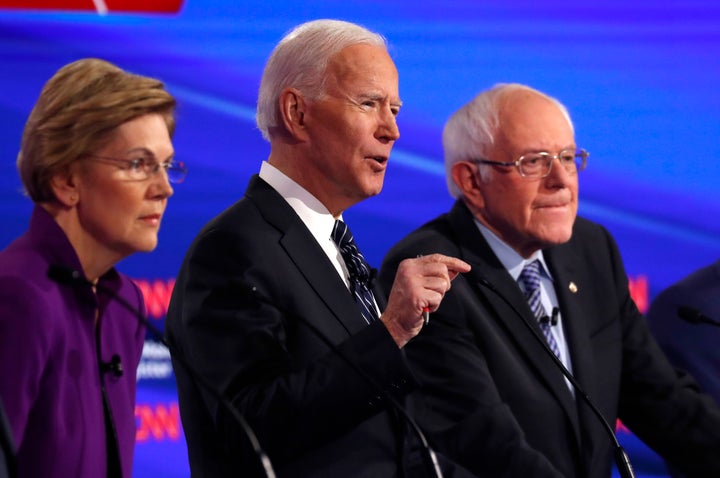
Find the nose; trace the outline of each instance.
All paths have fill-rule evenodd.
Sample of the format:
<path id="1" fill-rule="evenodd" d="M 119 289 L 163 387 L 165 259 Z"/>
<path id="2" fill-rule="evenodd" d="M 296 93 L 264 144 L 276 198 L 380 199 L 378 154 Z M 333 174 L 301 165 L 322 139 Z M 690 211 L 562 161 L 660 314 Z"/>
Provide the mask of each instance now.
<path id="1" fill-rule="evenodd" d="M 175 193 L 170 183 L 167 171 L 162 167 L 158 172 L 152 176 L 152 184 L 149 192 L 154 199 L 167 199 Z"/>
<path id="2" fill-rule="evenodd" d="M 551 168 L 548 174 L 545 178 L 545 184 L 551 188 L 560 188 L 567 187 L 578 176 L 572 174 L 566 170 L 558 156 L 554 156 L 551 164 Z"/>
<path id="3" fill-rule="evenodd" d="M 383 109 L 376 135 L 377 138 L 384 141 L 396 141 L 400 136 L 400 132 L 397 123 L 397 118 L 395 113 L 389 108 Z"/>

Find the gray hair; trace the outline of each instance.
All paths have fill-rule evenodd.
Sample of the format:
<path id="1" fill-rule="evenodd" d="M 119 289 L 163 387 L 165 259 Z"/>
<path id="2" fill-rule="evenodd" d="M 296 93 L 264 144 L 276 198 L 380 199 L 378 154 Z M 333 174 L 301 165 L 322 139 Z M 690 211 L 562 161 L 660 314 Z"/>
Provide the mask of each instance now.
<path id="1" fill-rule="evenodd" d="M 266 64 L 259 89 L 256 119 L 257 125 L 265 139 L 269 141 L 271 129 L 281 127 L 279 99 L 282 90 L 289 87 L 297 88 L 303 95 L 310 99 L 319 99 L 324 92 L 325 82 L 324 76 L 330 57 L 347 47 L 358 44 L 367 44 L 387 48 L 387 44 L 384 37 L 356 24 L 338 20 L 323 19 L 307 22 L 294 28 L 275 47 Z"/>
<path id="2" fill-rule="evenodd" d="M 525 85 L 514 83 L 499 83 L 487 90 L 483 91 L 453 114 L 445 124 L 442 138 L 445 160 L 446 181 L 451 197 L 456 198 L 461 197 L 461 191 L 453 181 L 451 172 L 454 164 L 460 161 L 466 161 L 473 158 L 487 157 L 492 149 L 499 126 L 499 118 L 504 99 L 513 93 L 521 90 L 535 92 L 555 104 L 565 116 L 572 130 L 573 125 L 567 108 L 558 100 L 552 97 Z M 485 169 L 481 168 L 480 173 L 482 178 L 486 180 Z"/>

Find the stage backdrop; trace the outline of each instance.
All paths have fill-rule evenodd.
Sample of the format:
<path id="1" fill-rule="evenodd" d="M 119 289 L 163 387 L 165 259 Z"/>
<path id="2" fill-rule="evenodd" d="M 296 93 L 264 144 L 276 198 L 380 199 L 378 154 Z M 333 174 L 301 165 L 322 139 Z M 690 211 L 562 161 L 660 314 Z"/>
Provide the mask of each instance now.
<path id="1" fill-rule="evenodd" d="M 402 136 L 394 149 L 382 194 L 351 209 L 345 215 L 369 261 L 377 267 L 388 248 L 408 232 L 451 206 L 443 175 L 441 131 L 447 117 L 481 90 L 499 82 L 523 82 L 561 98 L 574 118 L 578 145 L 591 152 L 588 168 L 580 177 L 580 214 L 609 227 L 621 247 L 637 302 L 642 309 L 659 290 L 693 270 L 720 257 L 720 203 L 716 184 L 720 176 L 720 6 L 713 0 L 666 1 L 464 0 L 451 1 L 301 0 L 246 2 L 235 0 L 142 1 L 62 0 L 0 0 L 0 219 L 0 248 L 25 230 L 32 203 L 22 196 L 14 164 L 24 122 L 44 82 L 63 64 L 82 57 L 102 57 L 132 71 L 161 78 L 179 101 L 178 126 L 174 142 L 178 158 L 190 166 L 188 181 L 177 187 L 164 219 L 157 251 L 135 256 L 118 265 L 144 288 L 150 319 L 162 329 L 166 306 L 183 254 L 201 225 L 240 197 L 247 182 L 269 152 L 254 124 L 255 99 L 262 67 L 274 44 L 296 23 L 325 16 L 358 22 L 386 34 L 400 73 L 403 107 L 399 120 Z M 171 368 L 166 350 L 149 336 L 141 365 L 137 417 L 136 477 L 183 477 L 189 475 Z M 665 476 L 662 461 L 621 428 L 620 437 L 626 443 L 639 476 Z"/>

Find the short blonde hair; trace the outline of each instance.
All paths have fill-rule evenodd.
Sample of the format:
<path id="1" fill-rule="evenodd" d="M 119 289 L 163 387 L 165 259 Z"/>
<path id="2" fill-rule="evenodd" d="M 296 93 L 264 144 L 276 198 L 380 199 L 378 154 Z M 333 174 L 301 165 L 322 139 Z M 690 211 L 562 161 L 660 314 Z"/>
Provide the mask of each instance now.
<path id="1" fill-rule="evenodd" d="M 157 113 L 163 117 L 171 136 L 174 132 L 176 100 L 165 90 L 163 83 L 155 79 L 129 73 L 106 61 L 89 58 L 72 62 L 59 69 L 46 83 L 26 123 L 17 160 L 18 171 L 26 193 L 36 203 L 53 201 L 55 197 L 50 184 L 52 177 L 86 154 L 101 147 L 112 130 L 126 122 L 146 114 Z"/>

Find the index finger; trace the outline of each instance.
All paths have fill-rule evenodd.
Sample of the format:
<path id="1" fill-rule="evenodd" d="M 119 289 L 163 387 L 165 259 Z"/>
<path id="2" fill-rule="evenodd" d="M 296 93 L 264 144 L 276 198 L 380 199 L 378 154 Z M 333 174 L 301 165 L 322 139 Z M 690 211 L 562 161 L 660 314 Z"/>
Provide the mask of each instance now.
<path id="1" fill-rule="evenodd" d="M 444 264 L 447 268 L 451 280 L 455 278 L 459 274 L 469 272 L 472 266 L 461 259 L 437 253 L 426 256 L 423 256 L 422 259 L 432 262 Z"/>

